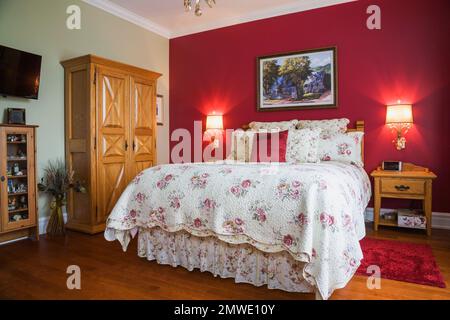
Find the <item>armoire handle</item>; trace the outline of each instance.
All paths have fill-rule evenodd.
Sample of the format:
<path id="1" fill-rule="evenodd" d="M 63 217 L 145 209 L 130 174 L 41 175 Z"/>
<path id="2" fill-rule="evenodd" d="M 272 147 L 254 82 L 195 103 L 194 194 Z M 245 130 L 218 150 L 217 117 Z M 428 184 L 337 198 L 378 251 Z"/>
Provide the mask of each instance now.
<path id="1" fill-rule="evenodd" d="M 136 145 L 134 140 L 133 139 L 132 148 L 134 152 L 135 150 Z"/>
<path id="2" fill-rule="evenodd" d="M 1 176 L 0 180 L 2 181 L 0 182 L 4 182 L 6 180 L 5 176 Z"/>
<path id="3" fill-rule="evenodd" d="M 124 144 L 125 150 L 126 152 L 128 149 L 128 144 L 126 139 L 125 142 L 125 146 Z"/>

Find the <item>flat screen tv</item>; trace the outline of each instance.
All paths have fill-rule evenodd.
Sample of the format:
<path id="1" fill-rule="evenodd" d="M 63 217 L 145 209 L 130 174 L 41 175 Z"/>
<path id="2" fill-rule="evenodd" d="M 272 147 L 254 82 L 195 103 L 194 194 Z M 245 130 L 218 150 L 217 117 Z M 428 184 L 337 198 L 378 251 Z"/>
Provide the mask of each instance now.
<path id="1" fill-rule="evenodd" d="M 5 96 L 12 96 L 21 97 L 29 99 L 38 99 L 40 79 L 41 62 L 42 58 L 41 56 L 0 45 L 0 95 Z"/>

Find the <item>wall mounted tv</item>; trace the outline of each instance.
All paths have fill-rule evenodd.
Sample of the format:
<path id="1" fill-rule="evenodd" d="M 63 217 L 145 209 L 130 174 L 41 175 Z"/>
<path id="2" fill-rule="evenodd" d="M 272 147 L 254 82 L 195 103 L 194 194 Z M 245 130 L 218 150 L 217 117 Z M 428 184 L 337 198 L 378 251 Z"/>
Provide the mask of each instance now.
<path id="1" fill-rule="evenodd" d="M 41 62 L 42 58 L 41 56 L 0 45 L 0 95 L 5 96 L 15 96 L 30 99 L 38 99 L 40 79 Z"/>

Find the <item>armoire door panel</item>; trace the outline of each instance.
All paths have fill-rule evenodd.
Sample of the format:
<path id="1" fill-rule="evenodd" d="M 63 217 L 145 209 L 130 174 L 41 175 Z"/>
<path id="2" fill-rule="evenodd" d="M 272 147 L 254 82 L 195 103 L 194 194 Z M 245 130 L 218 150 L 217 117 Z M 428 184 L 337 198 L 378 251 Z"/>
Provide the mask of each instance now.
<path id="1" fill-rule="evenodd" d="M 112 158 L 120 157 L 125 158 L 126 156 L 126 140 L 124 135 L 120 135 L 106 134 L 104 132 L 102 142 L 101 153 L 104 161 L 108 161 Z"/>
<path id="2" fill-rule="evenodd" d="M 95 120 L 91 119 L 90 91 L 89 86 L 91 82 L 90 73 L 91 69 L 89 65 L 85 64 L 68 68 L 65 74 L 65 86 L 66 110 L 65 114 L 66 146 L 65 150 L 66 156 L 66 165 L 68 169 L 74 171 L 76 180 L 82 181 L 88 192 L 84 193 L 77 192 L 72 189 L 68 190 L 66 207 L 68 216 L 68 221 L 72 222 L 89 224 L 91 221 L 91 214 L 92 208 L 91 201 L 96 198 L 91 192 L 92 188 L 91 184 L 96 181 L 96 177 L 92 177 L 91 170 L 91 165 L 95 165 L 95 159 L 92 159 L 90 151 L 91 145 L 91 130 L 92 126 L 91 121 L 95 124 Z M 73 95 L 68 93 L 73 91 Z"/>
<path id="3" fill-rule="evenodd" d="M 140 172 L 148 168 L 153 167 L 153 162 L 151 161 L 142 161 L 140 162 L 136 162 L 136 166 L 137 172 Z"/>
<path id="4" fill-rule="evenodd" d="M 133 128 L 138 129 L 147 129 L 151 130 L 153 127 L 153 118 L 151 112 L 151 105 L 149 105 L 149 101 L 151 101 L 153 94 L 153 88 L 150 84 L 141 83 L 133 79 L 132 85 L 133 95 L 132 108 L 134 108 L 133 117 Z"/>
<path id="5" fill-rule="evenodd" d="M 132 144 L 133 143 L 130 157 L 129 176 L 129 181 L 135 177 L 141 171 L 153 165 L 155 157 L 154 143 L 156 122 L 155 115 L 155 88 L 153 82 L 133 77 L 131 79 L 131 119 L 130 124 Z"/>
<path id="6" fill-rule="evenodd" d="M 125 128 L 126 100 L 126 78 L 121 77 L 121 75 L 117 76 L 106 74 L 102 74 L 101 81 L 101 93 L 102 101 L 100 106 L 102 115 L 101 122 L 102 127 L 107 128 Z"/>
<path id="7" fill-rule="evenodd" d="M 98 145 L 97 151 L 98 165 L 97 173 L 98 177 L 97 184 L 97 214 L 96 219 L 97 223 L 101 223 L 105 221 L 127 184 L 127 167 L 129 148 L 129 76 L 114 69 L 109 68 L 97 67 L 97 102 L 98 106 L 97 111 L 98 125 L 97 129 L 98 133 L 97 137 Z"/>
<path id="8" fill-rule="evenodd" d="M 110 163 L 108 164 L 103 164 L 99 169 L 99 175 L 98 192 L 99 190 L 97 213 L 97 222 L 99 223 L 104 222 L 111 211 L 114 207 L 122 192 L 125 188 L 127 184 L 125 173 L 125 163 Z"/>
<path id="9" fill-rule="evenodd" d="M 153 153 L 152 152 L 152 138 L 151 134 L 149 135 L 135 135 L 135 148 L 134 150 L 135 158 L 138 162 L 140 159 L 144 159 L 141 161 L 145 161 L 145 158 L 152 157 Z"/>

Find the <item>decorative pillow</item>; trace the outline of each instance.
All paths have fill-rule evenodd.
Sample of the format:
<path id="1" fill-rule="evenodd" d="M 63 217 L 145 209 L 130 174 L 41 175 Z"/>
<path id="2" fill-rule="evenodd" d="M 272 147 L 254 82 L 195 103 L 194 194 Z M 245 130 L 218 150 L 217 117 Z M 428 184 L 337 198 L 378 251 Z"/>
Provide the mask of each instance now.
<path id="1" fill-rule="evenodd" d="M 341 119 L 319 120 L 302 120 L 298 121 L 296 128 L 301 129 L 309 128 L 311 129 L 318 128 L 322 129 L 321 137 L 323 138 L 339 133 L 344 133 L 347 131 L 347 127 L 350 121 L 346 117 Z"/>
<path id="2" fill-rule="evenodd" d="M 230 155 L 226 158 L 229 160 L 233 160 L 241 162 L 250 162 L 250 159 L 253 145 L 254 135 L 257 131 L 250 130 L 246 131 L 240 129 L 232 132 L 231 138 L 231 150 Z"/>
<path id="3" fill-rule="evenodd" d="M 286 131 L 272 132 L 262 132 L 262 131 L 255 133 L 252 151 L 251 160 L 253 162 L 286 162 L 286 150 L 289 131 L 285 130 Z M 274 146 L 271 145 L 278 139 L 278 144 Z M 276 149 L 272 149 L 273 146 Z"/>
<path id="4" fill-rule="evenodd" d="M 352 163 L 363 166 L 363 162 L 361 153 L 362 151 L 362 141 L 364 134 L 363 132 L 350 132 L 348 133 L 338 133 L 334 135 L 325 138 L 321 138 L 319 144 L 319 156 L 322 161 L 342 161 Z"/>
<path id="5" fill-rule="evenodd" d="M 290 120 L 292 121 L 271 122 L 251 122 L 249 125 L 250 129 L 255 130 L 278 130 L 282 131 L 292 129 L 290 128 L 295 128 L 298 122 L 298 120 Z"/>
<path id="6" fill-rule="evenodd" d="M 292 129 L 289 131 L 289 135 L 287 144 L 286 159 L 287 162 L 298 163 L 316 163 L 321 161 L 318 154 L 319 146 L 320 134 L 322 130 L 319 128 L 312 129 L 306 128 L 308 129 Z"/>

